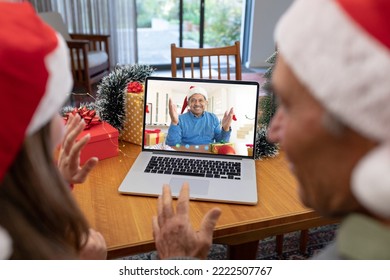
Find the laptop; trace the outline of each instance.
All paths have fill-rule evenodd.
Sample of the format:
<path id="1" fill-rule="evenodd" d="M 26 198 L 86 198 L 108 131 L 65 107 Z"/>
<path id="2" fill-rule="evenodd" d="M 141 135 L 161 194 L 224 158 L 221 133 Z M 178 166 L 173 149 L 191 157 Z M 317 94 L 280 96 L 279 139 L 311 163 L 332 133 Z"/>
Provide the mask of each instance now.
<path id="1" fill-rule="evenodd" d="M 177 197 L 184 182 L 188 182 L 190 187 L 190 199 L 194 200 L 253 205 L 257 204 L 258 200 L 254 154 L 251 150 L 255 144 L 259 87 L 259 83 L 252 81 L 216 80 L 206 79 L 173 78 L 150 76 L 145 80 L 144 106 L 145 104 L 144 116 L 142 150 L 120 185 L 118 190 L 120 194 L 157 197 L 161 195 L 163 183 L 170 185 L 173 197 Z M 230 135 L 224 140 L 218 141 L 214 139 L 209 142 L 196 142 L 199 137 L 191 138 L 187 144 L 183 139 L 172 142 L 173 129 L 168 134 L 171 121 L 169 110 L 169 100 L 173 103 L 178 115 L 188 113 L 189 109 L 184 103 L 190 89 L 195 87 L 204 89 L 207 95 L 206 111 L 213 114 L 217 117 L 217 121 L 221 122 L 226 111 L 233 108 L 234 114 L 230 127 Z"/>

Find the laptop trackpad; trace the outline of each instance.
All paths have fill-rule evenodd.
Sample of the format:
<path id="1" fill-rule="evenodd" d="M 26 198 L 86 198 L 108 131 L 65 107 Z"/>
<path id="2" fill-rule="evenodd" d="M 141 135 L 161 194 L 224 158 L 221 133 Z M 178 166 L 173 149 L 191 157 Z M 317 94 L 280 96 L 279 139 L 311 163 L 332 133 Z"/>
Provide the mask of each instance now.
<path id="1" fill-rule="evenodd" d="M 172 194 L 174 196 L 178 196 L 180 192 L 180 190 L 184 182 L 188 182 L 190 187 L 190 197 L 192 196 L 201 195 L 205 195 L 208 193 L 209 185 L 210 182 L 207 180 L 196 179 L 172 178 L 169 183 L 171 188 Z"/>

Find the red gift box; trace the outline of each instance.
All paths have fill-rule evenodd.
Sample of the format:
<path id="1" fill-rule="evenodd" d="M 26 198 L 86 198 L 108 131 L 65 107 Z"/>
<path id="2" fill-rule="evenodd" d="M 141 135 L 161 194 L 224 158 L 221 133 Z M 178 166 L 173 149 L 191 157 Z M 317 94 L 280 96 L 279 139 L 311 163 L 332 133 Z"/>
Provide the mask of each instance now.
<path id="1" fill-rule="evenodd" d="M 81 152 L 80 159 L 80 163 L 83 164 L 87 160 L 92 157 L 96 157 L 100 160 L 116 156 L 118 155 L 118 130 L 116 129 L 106 122 L 101 123 L 93 126 L 81 132 L 77 139 L 78 140 L 88 133 L 92 136 L 89 141 L 84 147 Z"/>

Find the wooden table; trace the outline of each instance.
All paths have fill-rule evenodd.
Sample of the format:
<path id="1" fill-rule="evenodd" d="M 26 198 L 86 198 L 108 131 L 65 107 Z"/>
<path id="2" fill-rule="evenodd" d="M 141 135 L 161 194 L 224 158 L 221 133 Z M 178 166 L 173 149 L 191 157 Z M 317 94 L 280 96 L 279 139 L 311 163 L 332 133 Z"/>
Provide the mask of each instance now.
<path id="1" fill-rule="evenodd" d="M 257 241 L 267 237 L 294 231 L 337 222 L 336 221 L 320 217 L 317 213 L 302 206 L 297 196 L 296 189 L 296 181 L 289 171 L 283 153 L 275 158 L 256 161 L 258 189 L 258 205 L 252 206 L 194 201 L 190 202 L 190 213 L 194 228 L 198 228 L 204 214 L 212 207 L 217 206 L 221 208 L 222 214 L 218 222 L 214 235 L 214 243 L 229 245 L 229 258 L 234 259 L 245 259 L 254 258 L 257 247 Z M 108 258 L 112 259 L 155 250 L 152 232 L 152 216 L 156 215 L 157 198 L 125 195 L 119 194 L 117 190 L 121 182 L 140 151 L 142 147 L 120 141 L 120 156 L 102 160 L 92 172 L 85 183 L 74 187 L 74 195 L 91 226 L 102 233 L 106 240 L 108 248 Z"/>

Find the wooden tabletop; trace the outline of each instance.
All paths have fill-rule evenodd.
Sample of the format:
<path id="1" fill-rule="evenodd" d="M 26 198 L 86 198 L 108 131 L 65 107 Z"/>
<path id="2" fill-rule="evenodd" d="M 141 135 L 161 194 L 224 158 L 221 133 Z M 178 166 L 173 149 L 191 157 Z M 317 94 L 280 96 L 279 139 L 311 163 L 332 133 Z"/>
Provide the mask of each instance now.
<path id="1" fill-rule="evenodd" d="M 256 168 L 258 187 L 258 204 L 254 206 L 207 202 L 191 201 L 190 206 L 190 215 L 194 228 L 198 228 L 202 218 L 207 211 L 213 207 L 217 206 L 223 211 L 218 223 L 214 235 L 214 243 L 225 244 L 233 246 L 240 246 L 270 236 L 332 223 L 336 221 L 323 218 L 313 211 L 304 207 L 298 199 L 296 189 L 296 180 L 289 171 L 283 153 L 273 159 L 256 160 Z M 142 147 L 124 142 L 120 142 L 120 156 L 100 161 L 84 184 L 76 185 L 74 189 L 74 195 L 91 226 L 102 233 L 106 240 L 108 248 L 108 258 L 115 258 L 155 250 L 152 233 L 152 218 L 157 212 L 157 198 L 118 194 L 118 188 Z"/>

